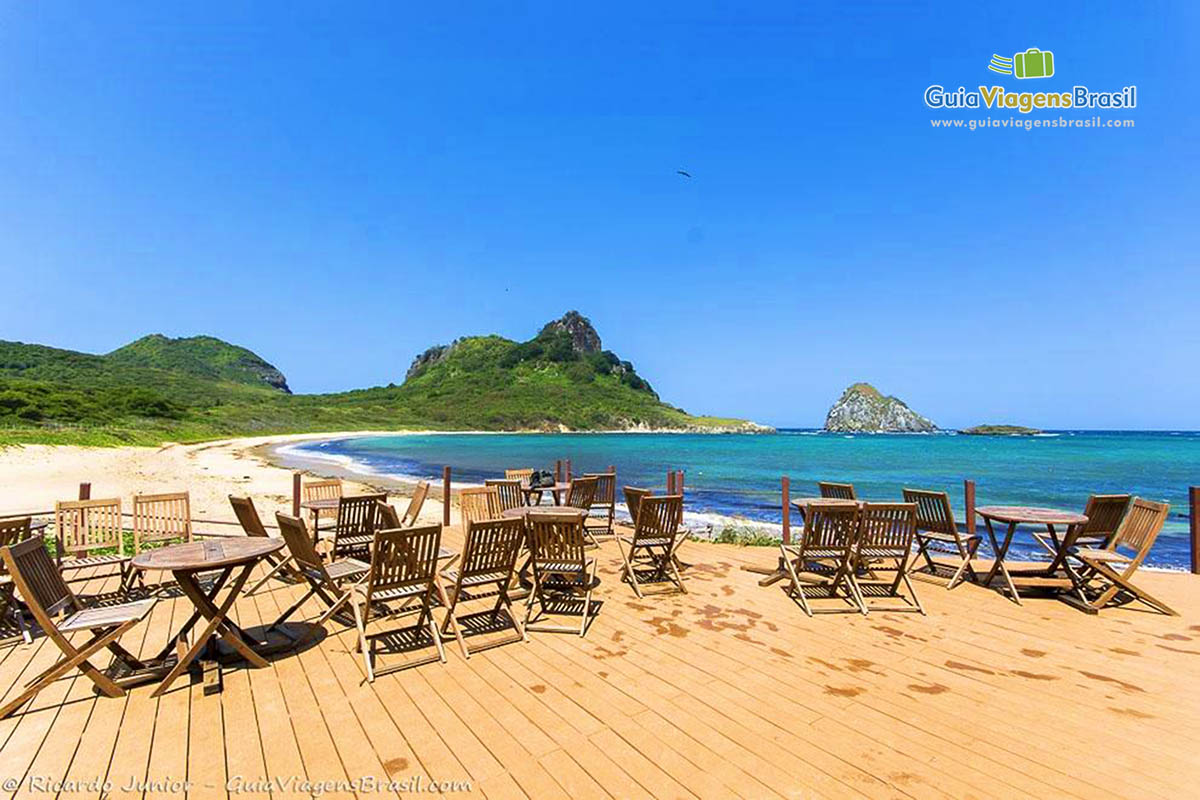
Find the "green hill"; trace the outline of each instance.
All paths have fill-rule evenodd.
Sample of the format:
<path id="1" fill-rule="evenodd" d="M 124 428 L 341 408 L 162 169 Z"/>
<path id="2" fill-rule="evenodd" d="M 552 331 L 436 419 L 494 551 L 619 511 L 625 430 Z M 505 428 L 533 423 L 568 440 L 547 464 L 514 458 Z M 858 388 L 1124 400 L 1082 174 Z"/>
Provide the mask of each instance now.
<path id="1" fill-rule="evenodd" d="M 152 334 L 103 356 L 0 340 L 0 443 L 31 442 L 104 444 L 191 441 L 230 436 L 368 429 L 531 430 L 577 430 L 663 428 L 710 430 L 758 429 L 739 420 L 692 416 L 663 402 L 629 362 L 601 348 L 599 337 L 586 318 L 574 311 L 544 327 L 531 341 L 516 342 L 496 336 L 471 337 L 428 349 L 414 360 L 403 384 L 323 395 L 292 395 L 281 372 L 251 351 L 208 336 L 174 339 Z"/>

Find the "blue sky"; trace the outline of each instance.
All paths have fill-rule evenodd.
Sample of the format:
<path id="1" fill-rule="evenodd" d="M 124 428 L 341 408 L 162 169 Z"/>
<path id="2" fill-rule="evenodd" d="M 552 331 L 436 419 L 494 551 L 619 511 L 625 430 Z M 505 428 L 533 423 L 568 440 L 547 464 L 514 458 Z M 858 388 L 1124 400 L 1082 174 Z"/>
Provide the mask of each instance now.
<path id="1" fill-rule="evenodd" d="M 6 298 L 0 336 L 102 353 L 146 333 L 211 334 L 248 346 L 282 368 L 297 391 L 327 391 L 399 381 L 417 351 L 460 335 L 494 332 L 522 340 L 571 307 L 591 316 L 607 346 L 631 360 L 667 400 L 695 412 L 739 415 L 778 425 L 818 425 L 846 383 L 867 379 L 948 427 L 995 421 L 1053 427 L 1200 428 L 1196 94 L 1200 8 L 1193 4 L 987 4 L 796 3 L 476 4 L 113 4 L 104 7 L 45 2 L 0 6 L 0 266 Z M 930 118 L 1020 117 L 1013 112 L 934 113 L 921 100 L 930 83 L 1028 90 L 1138 86 L 1138 109 L 1104 115 L 1135 119 L 1133 130 L 933 130 Z M 988 59 L 1031 47 L 1055 52 L 1056 77 L 1023 82 L 986 71 Z"/>

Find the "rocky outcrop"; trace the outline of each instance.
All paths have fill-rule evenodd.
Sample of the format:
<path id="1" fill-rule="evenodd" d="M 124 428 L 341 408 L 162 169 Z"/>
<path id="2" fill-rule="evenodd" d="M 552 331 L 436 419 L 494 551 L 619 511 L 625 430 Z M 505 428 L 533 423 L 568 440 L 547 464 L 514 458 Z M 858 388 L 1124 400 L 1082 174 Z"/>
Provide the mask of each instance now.
<path id="1" fill-rule="evenodd" d="M 963 429 L 957 432 L 964 435 L 1027 436 L 1032 436 L 1044 433 L 1040 429 L 1008 424 L 985 424 Z"/>
<path id="2" fill-rule="evenodd" d="M 884 395 L 868 383 L 855 383 L 846 389 L 840 398 L 828 411 L 824 430 L 838 432 L 930 432 L 938 429 L 932 421 L 910 409 L 905 403 L 897 398 Z"/>
<path id="3" fill-rule="evenodd" d="M 415 357 L 405 375 L 405 381 L 419 374 L 432 365 L 443 361 L 450 353 L 460 340 L 456 340 L 448 345 L 435 345 Z"/>
<path id="4" fill-rule="evenodd" d="M 552 321 L 546 324 L 539 333 L 539 337 L 561 331 L 565 332 L 570 336 L 573 350 L 580 354 L 596 353 L 602 350 L 601 339 L 589 319 L 583 316 L 577 311 L 571 310 L 558 320 Z"/>

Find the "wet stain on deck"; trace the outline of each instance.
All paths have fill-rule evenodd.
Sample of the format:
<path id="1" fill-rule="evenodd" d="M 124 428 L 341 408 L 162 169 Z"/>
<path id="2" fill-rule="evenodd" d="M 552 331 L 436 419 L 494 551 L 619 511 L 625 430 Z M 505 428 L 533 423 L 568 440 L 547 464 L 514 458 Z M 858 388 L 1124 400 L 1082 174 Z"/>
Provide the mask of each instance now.
<path id="1" fill-rule="evenodd" d="M 383 764 L 385 770 L 390 777 L 404 771 L 409 765 L 409 761 L 405 758 L 399 757 L 390 759 Z"/>
<path id="2" fill-rule="evenodd" d="M 949 687 L 937 683 L 928 685 L 916 684 L 909 684 L 907 688 L 920 693 L 934 695 L 943 693 L 949 691 Z"/>
<path id="3" fill-rule="evenodd" d="M 826 685 L 824 688 L 826 694 L 842 697 L 855 697 L 866 691 L 863 687 L 835 687 Z"/>
<path id="4" fill-rule="evenodd" d="M 963 671 L 970 671 L 990 675 L 994 675 L 995 671 L 981 667 L 962 662 L 951 660 L 947 660 L 944 665 L 951 669 Z"/>
<path id="5" fill-rule="evenodd" d="M 1029 672 L 1021 670 L 1013 670 L 1011 674 L 1020 677 L 1032 680 L 1045 681 L 1049 681 L 1058 680 L 1058 677 L 1053 675 Z"/>
<path id="6" fill-rule="evenodd" d="M 1080 670 L 1080 674 L 1092 680 L 1103 682 L 1112 683 L 1127 691 L 1144 692 L 1145 690 L 1140 687 L 1122 680 L 1101 674 Z"/>
<path id="7" fill-rule="evenodd" d="M 1029 657 L 1034 658 L 1040 658 L 1045 656 L 1046 652 L 1034 649 L 1028 648 L 1022 648 L 1021 653 Z"/>
<path id="8" fill-rule="evenodd" d="M 538 694 L 542 694 L 546 692 L 546 686 L 541 684 L 535 684 L 530 687 L 531 691 Z"/>
<path id="9" fill-rule="evenodd" d="M 1124 708 L 1110 707 L 1109 710 L 1122 715 L 1140 719 L 1149 719 L 1154 718 L 1154 715 L 1132 708 Z"/>

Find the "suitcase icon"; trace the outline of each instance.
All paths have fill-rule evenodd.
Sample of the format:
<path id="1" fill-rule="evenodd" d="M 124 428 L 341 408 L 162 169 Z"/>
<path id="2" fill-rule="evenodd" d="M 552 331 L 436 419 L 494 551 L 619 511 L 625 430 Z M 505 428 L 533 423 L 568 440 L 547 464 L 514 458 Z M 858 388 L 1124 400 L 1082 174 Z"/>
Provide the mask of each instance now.
<path id="1" fill-rule="evenodd" d="M 1049 51 L 1041 51 L 1037 48 L 1030 48 L 1023 53 L 1014 54 L 1014 74 L 1018 79 L 1041 78 L 1054 76 L 1054 62 L 1053 53 Z"/>

